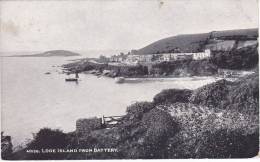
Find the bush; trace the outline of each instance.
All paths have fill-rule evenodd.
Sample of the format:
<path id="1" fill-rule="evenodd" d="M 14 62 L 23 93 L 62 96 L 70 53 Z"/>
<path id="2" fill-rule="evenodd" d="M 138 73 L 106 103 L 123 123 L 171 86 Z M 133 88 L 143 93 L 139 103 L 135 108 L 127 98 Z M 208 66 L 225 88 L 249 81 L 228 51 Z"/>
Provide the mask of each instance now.
<path id="1" fill-rule="evenodd" d="M 251 69 L 257 66 L 258 62 L 258 51 L 257 49 L 258 45 L 252 45 L 254 46 L 244 47 L 240 49 L 236 49 L 231 51 L 218 52 L 214 52 L 211 58 L 211 62 L 212 62 L 220 68 L 230 69 L 239 70 Z"/>
<path id="2" fill-rule="evenodd" d="M 63 131 L 57 129 L 53 130 L 49 128 L 43 128 L 37 133 L 35 134 L 33 139 L 28 145 L 29 148 L 61 148 L 66 147 L 67 143 L 66 142 L 66 134 L 62 132 Z"/>
<path id="3" fill-rule="evenodd" d="M 239 111 L 239 112 L 248 113 L 258 114 L 259 110 L 259 83 L 258 72 L 255 73 L 242 78 L 237 81 L 233 82 L 230 82 L 225 80 L 221 80 L 211 84 L 206 85 L 196 90 L 194 90 L 190 98 L 190 102 L 195 104 L 202 105 L 215 108 L 226 109 L 231 109 Z"/>
<path id="4" fill-rule="evenodd" d="M 241 112 L 245 113 L 249 113 L 258 114 L 259 112 L 259 82 L 258 73 L 257 73 L 250 75 L 234 83 L 234 87 L 233 85 L 228 96 L 227 107 L 230 109 L 235 109 Z"/>
<path id="5" fill-rule="evenodd" d="M 213 64 L 210 60 L 206 59 L 202 60 L 179 60 L 168 62 L 163 62 L 156 64 L 152 66 L 151 74 L 160 74 L 160 75 L 164 73 L 177 76 L 188 76 L 192 75 L 202 76 L 213 75 L 217 73 L 217 66 Z"/>
<path id="6" fill-rule="evenodd" d="M 146 150 L 146 158 L 165 158 L 168 156 L 167 153 L 167 147 L 166 145 L 168 138 L 172 136 L 178 132 L 178 125 L 177 123 L 173 121 L 173 119 L 170 115 L 170 114 L 164 111 L 156 109 L 152 109 L 149 113 L 145 114 L 142 120 L 142 126 L 146 128 L 146 133 L 144 137 L 144 146 Z"/>
<path id="7" fill-rule="evenodd" d="M 238 130 L 230 131 L 227 129 L 220 129 L 213 133 L 209 132 L 205 132 L 204 137 L 203 136 L 204 141 L 202 140 L 199 141 L 200 146 L 197 152 L 198 157 L 201 158 L 251 158 L 257 155 L 259 150 L 259 133 L 257 132 L 252 133 L 254 134 L 244 134 Z"/>
<path id="8" fill-rule="evenodd" d="M 253 115 L 255 116 L 240 113 L 236 111 L 226 110 L 217 110 L 202 106 L 185 103 L 177 103 L 175 104 L 158 106 L 159 109 L 163 109 L 169 112 L 174 120 L 179 123 L 180 130 L 174 137 L 170 137 L 166 145 L 169 147 L 168 152 L 169 158 L 227 158 L 232 157 L 236 158 L 243 157 L 253 157 L 258 150 L 256 146 L 258 142 L 257 135 L 259 131 L 258 126 L 259 121 L 257 115 Z"/>
<path id="9" fill-rule="evenodd" d="M 6 136 L 2 135 L 5 133 L 3 132 L 1 132 L 1 157 L 6 160 L 10 160 L 12 156 L 13 150 L 13 146 L 11 141 L 11 137 L 10 136 Z"/>
<path id="10" fill-rule="evenodd" d="M 155 105 L 166 103 L 171 103 L 182 102 L 184 103 L 189 102 L 189 98 L 191 95 L 192 91 L 187 89 L 166 89 L 168 90 L 164 90 L 158 94 L 153 98 L 153 101 Z"/>
<path id="11" fill-rule="evenodd" d="M 31 149 L 35 150 L 48 149 L 56 149 L 60 148 L 61 149 L 65 149 L 67 146 L 69 142 L 69 141 L 66 136 L 66 134 L 61 131 L 57 129 L 53 130 L 48 128 L 44 128 L 39 131 L 39 132 L 35 134 L 33 139 L 29 144 L 28 142 L 27 146 L 24 151 Z M 33 154 L 29 154 L 25 152 L 25 159 L 34 160 L 38 159 L 36 160 L 61 159 L 66 159 L 66 158 L 65 154 L 61 153 L 47 153 Z"/>
<path id="12" fill-rule="evenodd" d="M 141 120 L 143 116 L 143 114 L 149 111 L 154 108 L 154 107 L 153 103 L 149 102 L 137 102 L 127 107 L 126 111 L 127 113 L 125 117 L 126 118 L 128 119 L 126 120 Z"/>
<path id="13" fill-rule="evenodd" d="M 193 93 L 190 98 L 190 102 L 194 104 L 202 105 L 210 107 L 219 108 L 225 108 L 225 105 L 229 91 L 230 86 L 232 83 L 228 81 L 224 80 L 221 80 L 214 83 L 206 85 L 193 91 Z"/>

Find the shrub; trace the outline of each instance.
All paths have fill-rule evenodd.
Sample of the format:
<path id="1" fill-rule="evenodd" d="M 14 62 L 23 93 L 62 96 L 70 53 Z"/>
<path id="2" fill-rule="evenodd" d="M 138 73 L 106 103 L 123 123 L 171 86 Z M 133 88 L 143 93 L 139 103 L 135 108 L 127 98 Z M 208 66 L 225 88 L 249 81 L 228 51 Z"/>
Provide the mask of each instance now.
<path id="1" fill-rule="evenodd" d="M 196 104 L 202 105 L 210 107 L 220 108 L 224 108 L 227 98 L 229 92 L 229 88 L 232 83 L 228 81 L 224 80 L 220 80 L 216 82 L 211 84 L 206 85 L 193 91 L 193 93 L 190 98 L 190 102 Z"/>
<path id="2" fill-rule="evenodd" d="M 201 138 L 204 140 L 199 140 L 198 144 L 201 146 L 198 149 L 197 154 L 199 158 L 251 158 L 257 155 L 259 150 L 259 133 L 257 132 L 252 133 L 254 134 L 242 134 L 244 133 L 238 130 L 234 130 L 230 131 L 229 129 L 221 129 L 214 132 L 205 132 L 203 137 Z"/>
<path id="3" fill-rule="evenodd" d="M 174 120 L 179 123 L 180 130 L 174 137 L 170 137 L 166 145 L 169 147 L 168 152 L 169 158 L 227 158 L 232 157 L 236 158 L 243 157 L 253 157 L 258 150 L 256 146 L 258 142 L 257 135 L 259 131 L 258 126 L 259 121 L 257 115 L 253 115 L 255 116 L 240 113 L 232 110 L 217 110 L 202 106 L 186 103 L 177 103 L 175 104 L 158 106 L 157 108 L 165 110 L 169 112 Z"/>
<path id="4" fill-rule="evenodd" d="M 33 148 L 61 148 L 65 147 L 67 143 L 66 142 L 66 134 L 62 132 L 63 131 L 57 129 L 53 130 L 49 128 L 43 128 L 37 133 L 35 135 L 33 139 L 28 145 L 28 147 Z"/>
<path id="5" fill-rule="evenodd" d="M 125 118 L 127 118 L 129 120 L 141 120 L 144 113 L 148 112 L 149 111 L 154 108 L 154 107 L 153 103 L 149 102 L 137 102 L 133 104 L 129 106 L 128 106 L 126 110 L 127 114 Z"/>
<path id="6" fill-rule="evenodd" d="M 156 109 L 154 109 L 147 113 L 145 114 L 142 120 L 142 126 L 146 128 L 146 133 L 144 137 L 144 142 L 143 144 L 146 150 L 146 158 L 165 158 L 169 155 L 165 154 L 167 153 L 167 148 L 165 144 L 167 143 L 168 138 L 172 136 L 178 132 L 178 127 L 177 123 L 173 121 L 173 119 L 170 115 L 170 114 L 164 111 Z"/>
<path id="7" fill-rule="evenodd" d="M 257 66 L 258 62 L 258 52 L 257 47 L 258 49 L 258 44 L 256 45 L 241 48 L 239 49 L 235 49 L 231 51 L 218 52 L 214 52 L 211 58 L 211 61 L 220 68 L 233 69 L 235 70 L 251 69 Z"/>
<path id="8" fill-rule="evenodd" d="M 213 64 L 210 60 L 206 59 L 202 60 L 193 60 L 187 59 L 189 60 L 177 60 L 169 62 L 163 62 L 156 64 L 152 66 L 151 74 L 155 74 L 156 73 L 161 75 L 162 73 L 171 74 L 177 76 L 181 76 L 200 75 L 202 76 L 207 75 L 212 75 L 217 73 L 217 66 Z"/>
<path id="9" fill-rule="evenodd" d="M 10 160 L 12 156 L 13 150 L 13 146 L 11 141 L 11 137 L 10 136 L 6 136 L 2 135 L 5 133 L 1 132 L 1 157 L 6 160 Z"/>
<path id="10" fill-rule="evenodd" d="M 167 89 L 169 90 L 164 90 L 158 94 L 153 98 L 153 101 L 156 105 L 164 103 L 172 103 L 181 102 L 185 103 L 189 101 L 189 97 L 191 96 L 192 91 L 187 89 Z"/>
<path id="11" fill-rule="evenodd" d="M 66 148 L 69 142 L 66 136 L 66 134 L 61 131 L 57 129 L 53 130 L 48 128 L 44 128 L 34 135 L 34 137 L 30 143 L 28 143 L 26 148 L 24 151 L 28 150 L 29 149 L 34 149 L 38 150 L 45 149 L 58 149 L 58 148 L 62 149 Z M 42 160 L 55 159 L 66 159 L 66 158 L 65 154 L 61 153 L 45 153 L 35 154 L 26 154 L 26 152 L 25 151 L 26 157 L 25 155 L 26 159 L 38 159 Z"/>
<path id="12" fill-rule="evenodd" d="M 234 83 L 234 87 L 233 85 L 228 96 L 227 107 L 230 109 L 235 109 L 241 112 L 245 113 L 249 113 L 258 114 L 259 112 L 259 82 L 258 73 L 257 73 L 250 75 Z"/>

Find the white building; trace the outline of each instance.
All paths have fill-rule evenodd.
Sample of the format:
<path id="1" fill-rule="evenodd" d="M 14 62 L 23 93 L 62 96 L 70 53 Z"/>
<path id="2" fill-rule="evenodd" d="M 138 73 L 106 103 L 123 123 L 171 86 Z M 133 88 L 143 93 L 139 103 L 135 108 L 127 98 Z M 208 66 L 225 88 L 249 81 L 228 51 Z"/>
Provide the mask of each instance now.
<path id="1" fill-rule="evenodd" d="M 166 53 L 162 54 L 159 58 L 159 61 L 171 61 L 172 59 L 172 54 L 170 53 Z"/>
<path id="2" fill-rule="evenodd" d="M 147 55 L 140 55 L 140 60 L 138 61 L 143 62 L 152 62 L 153 55 L 149 54 Z"/>
<path id="3" fill-rule="evenodd" d="M 205 51 L 204 52 L 194 53 L 193 54 L 193 59 L 195 60 L 199 60 L 207 58 L 209 58 L 211 54 L 210 49 L 205 49 Z"/>
<path id="4" fill-rule="evenodd" d="M 128 55 L 127 60 L 126 58 L 125 63 L 131 64 L 135 64 L 143 62 L 152 62 L 153 55 Z"/>
<path id="5" fill-rule="evenodd" d="M 150 54 L 142 55 L 132 54 L 128 55 L 125 61 L 125 63 L 130 64 L 147 63 L 155 61 L 157 61 L 161 62 L 166 61 L 183 60 L 191 59 L 195 60 L 199 60 L 207 58 L 209 58 L 211 53 L 209 49 L 207 49 L 203 52 L 193 53 L 172 53 L 154 54 Z"/>

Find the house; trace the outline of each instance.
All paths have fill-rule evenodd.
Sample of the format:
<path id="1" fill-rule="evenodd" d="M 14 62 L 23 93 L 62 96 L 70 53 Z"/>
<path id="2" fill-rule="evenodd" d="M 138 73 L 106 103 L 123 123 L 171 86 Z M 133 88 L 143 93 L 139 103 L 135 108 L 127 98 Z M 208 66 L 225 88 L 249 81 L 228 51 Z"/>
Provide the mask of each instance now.
<path id="1" fill-rule="evenodd" d="M 163 53 L 159 59 L 161 61 L 171 61 L 172 60 L 172 56 L 171 53 L 164 53 L 164 55 Z"/>
<path id="2" fill-rule="evenodd" d="M 136 64 L 144 62 L 146 63 L 148 62 L 152 62 L 153 55 L 147 54 L 149 55 L 135 55 L 132 54 L 128 55 L 128 56 L 125 61 L 125 63 L 130 64 Z"/>
<path id="3" fill-rule="evenodd" d="M 210 57 L 211 53 L 210 49 L 205 49 L 205 51 L 204 52 L 194 53 L 193 54 L 193 60 L 199 60 L 203 59 L 208 58 Z"/>
<path id="4" fill-rule="evenodd" d="M 161 54 L 159 58 L 159 61 L 170 61 L 179 60 L 192 59 L 192 53 L 163 53 L 165 54 Z"/>
<path id="5" fill-rule="evenodd" d="M 118 60 L 116 55 L 114 55 L 110 57 L 109 61 L 112 62 L 117 62 Z"/>
<path id="6" fill-rule="evenodd" d="M 124 62 L 127 64 L 134 64 L 132 65 L 137 64 L 138 64 L 138 63 L 140 59 L 140 55 L 135 55 L 129 54 L 131 55 L 128 55 Z"/>
<path id="7" fill-rule="evenodd" d="M 207 58 L 209 58 L 211 53 L 209 49 L 207 49 L 203 52 L 193 53 L 170 53 L 154 54 L 138 55 L 133 52 L 130 52 L 132 53 L 128 55 L 125 61 L 128 64 L 146 63 L 154 62 L 158 61 L 161 62 L 166 61 L 166 62 L 170 61 L 181 60 L 188 60 L 190 59 L 195 60 L 199 60 Z M 121 61 L 120 58 L 119 61 Z"/>
<path id="8" fill-rule="evenodd" d="M 143 62 L 152 62 L 153 55 L 151 54 L 147 54 L 149 55 L 140 55 L 140 60 L 138 61 Z"/>
<path id="9" fill-rule="evenodd" d="M 109 61 L 112 62 L 122 62 L 126 59 L 125 55 L 114 55 L 110 57 Z"/>
<path id="10" fill-rule="evenodd" d="M 192 56 L 194 55 L 191 53 L 179 53 L 175 56 L 174 60 L 188 60 L 194 58 Z"/>

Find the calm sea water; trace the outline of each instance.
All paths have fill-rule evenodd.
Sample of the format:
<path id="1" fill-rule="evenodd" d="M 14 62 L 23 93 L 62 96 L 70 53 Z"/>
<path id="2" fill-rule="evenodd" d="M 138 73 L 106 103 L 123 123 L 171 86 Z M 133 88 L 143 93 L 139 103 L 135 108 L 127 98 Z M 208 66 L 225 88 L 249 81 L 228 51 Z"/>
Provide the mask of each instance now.
<path id="1" fill-rule="evenodd" d="M 66 132 L 75 130 L 75 123 L 77 119 L 106 115 L 120 115 L 125 114 L 126 107 L 132 103 L 138 101 L 152 101 L 153 97 L 163 89 L 174 88 L 183 88 L 194 89 L 204 85 L 215 81 L 215 79 L 210 77 L 204 80 L 177 79 L 172 81 L 160 81 L 133 83 L 116 84 L 112 78 L 107 78 L 103 77 L 97 78 L 96 76 L 88 74 L 80 74 L 80 80 L 78 84 L 72 82 L 70 83 L 63 80 L 68 76 L 60 73 L 62 68 L 56 66 L 69 62 L 68 59 L 75 59 L 72 57 L 67 58 L 61 57 L 41 58 L 25 57 L 27 58 L 15 57 L 4 57 L 2 60 L 2 102 L 2 130 L 7 135 L 11 135 L 14 145 L 20 144 L 26 140 L 32 138 L 32 134 L 44 127 L 57 128 L 61 129 Z M 46 75 L 45 72 L 50 72 L 50 75 Z"/>

